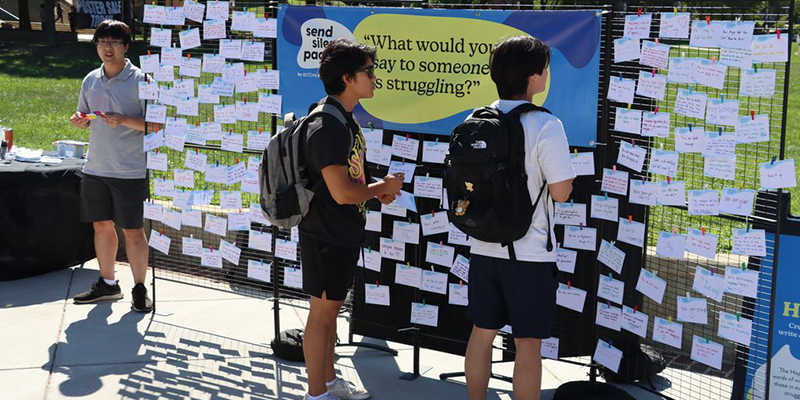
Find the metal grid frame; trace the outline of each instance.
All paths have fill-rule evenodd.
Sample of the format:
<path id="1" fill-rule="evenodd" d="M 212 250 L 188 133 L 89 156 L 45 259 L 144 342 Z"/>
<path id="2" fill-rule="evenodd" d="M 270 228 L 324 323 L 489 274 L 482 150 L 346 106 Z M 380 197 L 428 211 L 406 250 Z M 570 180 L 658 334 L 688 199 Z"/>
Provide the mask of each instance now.
<path id="1" fill-rule="evenodd" d="M 189 262 L 183 257 L 151 252 L 151 265 L 158 268 L 156 276 L 159 278 L 262 298 L 273 298 L 275 304 L 276 334 L 279 330 L 278 309 L 280 303 L 302 304 L 307 297 L 302 291 L 273 283 L 283 281 L 283 268 L 297 266 L 297 263 L 276 258 L 273 253 L 257 251 L 243 247 L 241 260 L 238 267 L 224 261 L 223 271 L 199 267 L 197 261 Z M 758 177 L 757 163 L 767 161 L 770 156 L 779 153 L 782 159 L 784 149 L 786 93 L 785 87 L 783 93 L 776 93 L 776 97 L 767 101 L 748 98 L 741 104 L 759 113 L 763 112 L 771 114 L 771 142 L 745 145 L 737 151 L 739 158 L 737 171 L 746 187 L 756 188 Z M 688 223 L 701 224 L 709 228 L 710 233 L 720 233 L 723 228 L 744 227 L 746 222 L 741 218 L 729 216 L 709 218 L 688 216 L 684 207 L 649 207 L 630 205 L 631 212 L 644 213 L 648 227 L 643 255 L 647 269 L 679 270 L 672 263 L 656 258 L 653 247 L 659 230 L 670 230 L 672 225 L 684 226 Z M 609 78 L 621 73 L 629 76 L 650 68 L 633 63 L 612 64 L 608 59 L 611 53 L 610 41 L 602 40 L 601 48 L 600 92 L 598 102 L 598 120 L 607 122 L 598 125 L 598 141 L 601 146 L 594 150 L 599 172 L 606 166 L 614 165 L 615 153 L 611 146 L 631 139 L 630 135 L 613 132 L 613 115 L 605 98 Z M 730 7 L 697 7 L 687 4 L 679 11 L 687 11 L 695 15 L 710 15 L 713 19 L 763 18 L 764 27 L 757 24 L 756 34 L 766 32 L 779 23 L 781 27 L 790 26 L 786 34 L 792 35 L 791 21 L 781 21 L 777 18 L 788 13 L 780 11 L 792 8 L 795 2 L 788 0 L 789 6 L 776 6 L 774 11 L 756 15 L 742 15 Z M 665 372 L 673 389 L 678 386 L 687 390 L 690 398 L 728 398 L 734 389 L 711 378 L 700 386 L 677 373 Z M 626 15 L 637 11 L 610 11 L 610 6 L 533 6 L 513 5 L 506 8 L 533 10 L 605 9 L 606 15 L 603 19 L 603 37 L 618 38 Z M 713 189 L 722 189 L 723 181 L 702 177 L 702 158 L 698 155 L 680 155 L 682 168 L 678 175 L 687 183 L 687 189 L 707 186 Z M 756 214 L 748 220 L 755 228 L 778 228 L 780 197 L 774 193 L 760 192 Z M 732 299 L 727 295 L 719 307 L 710 307 L 710 310 L 724 309 L 730 311 L 742 309 L 742 315 L 753 315 L 754 326 L 767 331 L 770 323 L 769 317 L 756 312 L 752 301 Z M 272 260 L 272 284 L 252 280 L 246 277 L 246 259 Z M 363 283 L 372 281 L 374 276 L 380 277 L 384 274 L 362 269 L 357 272 L 356 283 L 347 304 L 357 314 L 358 307 L 371 307 L 363 304 Z M 652 111 L 657 106 L 666 112 L 674 102 L 674 89 L 689 86 L 668 83 L 668 98 L 662 103 L 637 96 L 633 108 Z M 433 329 L 415 329 L 406 342 L 426 347 L 424 338 L 465 344 L 464 338 L 444 338 L 435 334 Z M 239 133 L 260 127 L 275 133 L 278 118 L 261 115 L 258 123 L 237 122 L 231 129 Z M 726 346 L 726 376 L 733 375 L 732 364 L 747 363 L 748 348 Z M 220 152 L 213 142 L 209 146 L 196 148 L 210 155 L 208 159 L 229 165 L 235 160 L 236 155 Z M 728 100 L 737 98 L 738 76 L 734 74 L 722 91 L 704 88 L 712 97 L 723 92 Z M 760 290 L 771 291 L 772 265 L 762 267 L 760 260 L 751 257 L 748 261 L 750 269 L 759 269 L 767 280 Z M 407 304 L 409 300 L 420 301 L 425 297 L 419 290 L 409 288 L 398 295 L 393 294 L 392 301 Z M 651 149 L 662 146 L 666 149 L 674 149 L 674 142 L 669 139 L 637 138 L 637 143 Z M 664 353 L 670 356 L 669 367 L 690 368 L 685 349 L 680 354 Z M 667 311 L 668 305 L 662 306 L 645 299 L 640 308 L 652 317 Z M 674 282 L 670 281 L 666 298 L 683 292 L 677 289 L 670 291 L 671 286 L 691 287 L 690 278 L 676 276 Z M 758 69 L 776 67 L 778 86 L 786 86 L 789 68 L 788 62 L 783 70 L 776 66 L 760 65 Z M 273 250 L 276 239 L 290 237 L 289 232 L 282 232 L 275 228 L 251 224 L 251 229 L 270 230 L 273 234 Z M 422 266 L 424 261 L 423 244 L 406 253 L 408 258 L 417 261 L 416 265 Z M 683 262 L 690 268 L 698 266 L 710 267 L 714 263 L 691 256 Z M 213 205 L 219 201 L 216 195 L 210 206 L 194 207 L 206 213 L 224 215 L 225 211 Z M 685 47 L 686 56 L 710 57 L 711 51 Z M 241 243 L 246 239 L 246 234 L 228 232 L 225 241 Z M 385 313 L 393 320 L 408 321 L 408 310 L 405 306 L 397 314 Z M 433 165 L 420 165 L 417 171 L 435 176 L 441 169 Z M 266 40 L 267 54 L 275 66 L 275 40 Z M 671 12 L 673 8 L 664 6 L 647 6 L 645 13 Z M 692 120 L 672 114 L 672 126 L 684 126 Z M 466 8 L 459 4 L 422 4 L 429 8 Z M 170 166 L 174 162 L 181 166 L 182 154 L 169 150 Z M 216 242 L 219 237 L 197 229 L 194 235 L 206 241 L 209 237 Z M 243 205 L 258 201 L 257 196 L 243 193 Z M 170 228 L 153 221 L 151 229 L 171 233 Z M 273 18 L 276 14 L 276 2 L 271 2 L 264 9 Z M 197 121 L 205 121 L 211 113 L 202 106 Z M 444 137 L 432 135 L 411 134 L 421 141 Z M 174 239 L 169 254 L 180 254 L 180 243 Z M 213 46 L 203 46 L 190 52 L 194 53 L 210 53 Z M 767 359 L 768 352 L 763 346 L 758 348 L 761 362 Z M 155 171 L 153 178 L 170 178 L 172 174 Z M 644 173 L 645 178 L 655 182 L 664 178 L 656 175 Z M 409 324 L 385 324 L 397 329 L 412 328 Z M 371 166 L 374 176 L 380 176 L 382 167 Z M 604 328 L 595 328 L 594 338 L 601 337 Z M 470 8 L 489 8 L 497 5 L 469 5 Z M 264 66 L 246 64 L 249 72 Z M 211 83 L 205 72 L 198 82 Z M 770 254 L 777 248 L 777 243 L 769 242 Z M 400 132 L 385 131 L 384 144 L 389 136 Z M 597 270 L 603 268 L 599 264 L 585 266 Z M 379 206 L 375 200 L 367 204 L 374 209 Z M 258 153 L 244 152 L 242 159 Z M 368 238 L 367 246 L 379 247 Z M 412 213 L 412 219 L 419 223 L 419 216 Z M 457 254 L 464 254 L 465 249 L 457 247 Z M 723 261 L 731 262 L 736 257 L 728 256 Z M 580 363 L 587 363 L 587 357 L 580 357 Z M 660 350 L 666 350 L 663 345 L 654 344 Z M 604 223 L 600 222 L 598 231 L 602 232 Z M 233 98 L 239 100 L 245 96 L 238 94 Z M 557 317 L 556 324 L 566 324 Z M 647 389 L 664 389 L 658 385 Z M 592 295 L 586 301 L 592 306 Z M 754 371 L 747 369 L 747 375 L 753 375 Z M 436 212 L 445 211 L 434 206 Z M 215 184 L 204 184 L 211 189 Z M 233 34 L 234 38 L 247 37 Z M 429 238 L 420 237 L 421 243 Z M 153 201 L 165 201 L 155 197 Z M 694 126 L 703 126 L 703 121 Z M 382 223 L 387 226 L 387 217 Z M 654 30 L 657 25 L 654 18 Z"/>
<path id="2" fill-rule="evenodd" d="M 716 273 L 724 273 L 725 266 L 740 266 L 744 261 L 748 269 L 760 272 L 759 295 L 772 296 L 775 264 L 771 261 L 777 253 L 781 203 L 780 191 L 759 191 L 759 163 L 768 162 L 774 155 L 782 159 L 784 154 L 787 90 L 789 67 L 788 63 L 758 63 L 758 69 L 776 69 L 776 93 L 771 99 L 739 96 L 739 67 L 729 67 L 723 91 L 694 84 L 694 90 L 707 93 L 710 99 L 724 95 L 725 99 L 740 100 L 740 116 L 749 115 L 749 110 L 770 116 L 770 141 L 737 145 L 736 181 L 706 177 L 703 173 L 703 157 L 696 153 L 679 153 L 680 164 L 676 181 L 685 181 L 687 190 L 708 188 L 720 190 L 724 187 L 752 189 L 757 192 L 755 212 L 749 217 L 722 214 L 718 216 L 689 216 L 687 207 L 629 205 L 636 212 L 646 214 L 646 242 L 644 248 L 644 267 L 659 274 L 668 283 L 663 303 L 659 304 L 641 295 L 640 309 L 651 317 L 676 317 L 676 297 L 692 291 L 693 276 L 699 266 Z M 754 363 L 766 363 L 770 353 L 767 341 L 753 340 L 749 348 L 716 336 L 719 310 L 753 319 L 753 336 L 768 335 L 771 323 L 769 310 L 759 310 L 753 299 L 726 293 L 721 303 L 708 299 L 709 322 L 706 326 L 683 322 L 683 342 L 680 350 L 652 340 L 652 326 L 648 327 L 647 338 L 641 342 L 661 352 L 667 362 L 667 369 L 660 374 L 662 378 L 641 386 L 656 393 L 667 389 L 679 399 L 726 399 L 743 397 L 743 379 L 735 380 L 737 373 L 760 383 L 756 387 L 766 388 L 765 378 L 756 376 Z M 708 16 L 713 20 L 740 20 L 757 22 L 754 34 L 775 34 L 777 28 L 792 36 L 793 27 L 787 17 L 793 13 L 794 1 L 785 1 L 765 8 L 763 13 L 755 14 L 742 12 L 746 2 L 738 2 L 721 7 L 711 7 L 685 2 L 678 12 L 691 12 L 693 20 Z M 659 232 L 677 230 L 683 233 L 690 227 L 699 229 L 702 225 L 708 233 L 719 235 L 717 260 L 709 260 L 687 252 L 684 260 L 666 259 L 655 254 L 655 247 Z M 664 102 L 636 96 L 632 108 L 652 112 L 658 107 L 661 112 L 671 112 L 671 127 L 685 127 L 689 124 L 715 132 L 721 127 L 724 132 L 731 132 L 731 127 L 708 125 L 704 121 L 675 114 L 673 110 L 678 89 L 687 89 L 691 85 L 668 82 Z M 745 229 L 748 225 L 776 234 L 771 240 L 768 234 L 766 259 L 730 254 L 732 229 Z M 614 113 L 609 111 L 606 168 L 614 165 L 616 152 L 621 142 L 635 140 L 637 144 L 648 149 L 675 150 L 674 135 L 667 138 L 648 138 L 614 131 Z M 689 358 L 693 334 L 724 344 L 723 369 L 718 371 L 693 361 Z M 709 59 L 719 56 L 719 49 L 688 47 L 688 40 L 661 39 L 662 43 L 673 45 L 669 57 L 693 57 Z M 653 68 L 642 66 L 635 61 L 615 64 L 611 67 L 610 76 L 638 77 L 640 71 L 650 72 Z M 632 8 L 626 11 L 615 12 L 612 20 L 614 39 L 621 37 L 626 15 L 637 14 L 641 9 Z M 658 35 L 658 13 L 673 13 L 673 7 L 648 5 L 640 12 L 653 14 L 651 38 Z M 649 151 L 642 174 L 628 170 L 632 180 L 641 178 L 653 182 L 665 181 L 667 177 L 649 172 Z M 754 391 L 752 399 L 766 398 L 767 394 Z M 604 328 L 599 328 L 602 336 L 615 336 Z M 700 372 L 704 376 L 689 375 L 684 371 Z"/>

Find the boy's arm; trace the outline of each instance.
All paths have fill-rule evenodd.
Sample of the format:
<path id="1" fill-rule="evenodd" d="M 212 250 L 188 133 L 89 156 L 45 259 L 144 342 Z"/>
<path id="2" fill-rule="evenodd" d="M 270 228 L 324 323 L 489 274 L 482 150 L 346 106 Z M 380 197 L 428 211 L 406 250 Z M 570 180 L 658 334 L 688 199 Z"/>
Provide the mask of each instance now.
<path id="1" fill-rule="evenodd" d="M 559 182 L 548 184 L 548 188 L 551 196 L 555 201 L 560 202 L 566 202 L 569 198 L 571 194 L 573 188 L 572 183 L 574 178 L 573 178 Z"/>
<path id="2" fill-rule="evenodd" d="M 336 203 L 341 205 L 350 204 L 357 204 L 368 200 L 379 195 L 394 194 L 399 192 L 402 187 L 403 181 L 403 174 L 389 175 L 382 180 L 368 185 L 353 182 L 350 180 L 347 166 L 339 165 L 329 165 L 321 170 L 322 176 L 330 192 L 332 197 Z"/>

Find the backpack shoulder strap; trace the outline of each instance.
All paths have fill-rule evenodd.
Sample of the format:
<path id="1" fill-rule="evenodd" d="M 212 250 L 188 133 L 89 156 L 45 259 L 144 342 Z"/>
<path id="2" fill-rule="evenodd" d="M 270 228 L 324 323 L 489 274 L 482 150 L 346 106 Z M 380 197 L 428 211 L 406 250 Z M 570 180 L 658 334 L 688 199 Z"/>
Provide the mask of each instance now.
<path id="1" fill-rule="evenodd" d="M 546 112 L 544 113 L 552 114 L 548 109 L 531 103 L 526 102 L 517 106 L 506 114 L 509 115 L 520 115 L 527 112 L 536 111 Z"/>

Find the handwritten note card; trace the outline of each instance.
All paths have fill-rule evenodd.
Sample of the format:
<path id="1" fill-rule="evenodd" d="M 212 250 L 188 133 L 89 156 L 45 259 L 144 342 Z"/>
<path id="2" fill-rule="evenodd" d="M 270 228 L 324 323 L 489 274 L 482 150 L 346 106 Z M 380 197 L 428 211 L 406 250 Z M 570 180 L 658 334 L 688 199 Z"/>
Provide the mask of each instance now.
<path id="1" fill-rule="evenodd" d="M 565 203 L 555 202 L 554 219 L 554 224 L 567 225 L 579 225 L 581 224 L 586 225 L 586 204 L 571 203 Z"/>
<path id="2" fill-rule="evenodd" d="M 654 113 L 656 112 L 646 112 L 643 113 L 641 129 L 641 135 L 645 137 L 656 137 L 667 138 L 670 134 L 670 113 L 662 112 Z"/>
<path id="3" fill-rule="evenodd" d="M 730 180 L 734 180 L 736 172 L 736 157 L 704 157 L 704 176 Z"/>
<path id="4" fill-rule="evenodd" d="M 764 229 L 734 229 L 732 237 L 732 254 L 736 254 L 762 257 L 766 257 L 767 253 L 766 237 Z"/>
<path id="5" fill-rule="evenodd" d="M 675 114 L 683 115 L 694 118 L 703 119 L 705 115 L 707 99 L 707 95 L 699 92 L 692 92 L 686 89 L 678 89 L 677 97 L 674 108 Z"/>
<path id="6" fill-rule="evenodd" d="M 603 168 L 603 175 L 602 183 L 600 191 L 622 195 L 626 195 L 628 192 L 628 185 L 629 173 L 622 171 L 615 171 L 608 168 Z"/>
<path id="7" fill-rule="evenodd" d="M 678 296 L 677 307 L 677 319 L 680 321 L 701 324 L 707 324 L 708 320 L 707 315 L 707 302 L 705 298 L 690 297 Z"/>
<path id="8" fill-rule="evenodd" d="M 604 240 L 601 240 L 601 245 L 598 254 L 597 261 L 607 266 L 616 272 L 621 274 L 625 258 L 625 252 L 616 247 L 612 244 Z"/>
<path id="9" fill-rule="evenodd" d="M 609 82 L 609 86 L 608 99 L 614 101 L 627 104 L 632 104 L 635 92 L 636 81 L 632 79 L 627 79 L 620 77 L 612 77 Z"/>
<path id="10" fill-rule="evenodd" d="M 720 212 L 746 216 L 752 213 L 756 191 L 748 189 L 740 190 L 733 188 L 724 188 L 721 193 Z"/>
<path id="11" fill-rule="evenodd" d="M 672 57 L 669 61 L 669 68 L 667 78 L 668 82 L 675 83 L 684 83 L 691 84 L 695 82 L 692 76 L 696 62 L 699 62 L 699 58 Z"/>
<path id="12" fill-rule="evenodd" d="M 660 18 L 659 37 L 666 38 L 688 39 L 689 35 L 690 13 L 673 13 L 665 12 L 660 14 Z"/>
<path id="13" fill-rule="evenodd" d="M 723 345 L 709 340 L 693 334 L 693 343 L 691 353 L 691 359 L 714 368 L 721 370 L 722 364 L 722 360 L 724 349 Z"/>
<path id="14" fill-rule="evenodd" d="M 695 65 L 692 77 L 696 83 L 721 90 L 724 88 L 724 84 L 727 71 L 727 66 L 720 63 L 705 59 L 700 59 L 700 61 Z"/>
<path id="15" fill-rule="evenodd" d="M 737 143 L 746 143 L 765 142 L 770 140 L 770 122 L 768 114 L 756 115 L 739 117 L 736 126 L 736 139 Z"/>
<path id="16" fill-rule="evenodd" d="M 614 130 L 621 132 L 631 133 L 639 135 L 641 132 L 642 114 L 642 110 L 630 110 L 626 108 L 617 107 L 616 110 Z"/>
<path id="17" fill-rule="evenodd" d="M 600 364 L 612 371 L 618 372 L 619 366 L 623 357 L 623 352 L 599 338 L 593 357 L 593 360 L 599 364 Z"/>
<path id="18" fill-rule="evenodd" d="M 436 327 L 438 326 L 438 306 L 434 305 L 411 302 L 411 318 L 410 322 L 414 324 L 427 325 L 427 326 Z"/>
<path id="19" fill-rule="evenodd" d="M 598 302 L 596 310 L 596 324 L 619 332 L 621 328 L 622 310 L 620 307 L 613 306 L 602 302 Z"/>
<path id="20" fill-rule="evenodd" d="M 659 235 L 657 243 L 656 254 L 661 256 L 679 259 L 683 259 L 686 245 L 686 236 L 676 233 L 665 232 L 661 231 Z"/>
<path id="21" fill-rule="evenodd" d="M 640 41 L 636 39 L 624 37 L 614 40 L 614 63 L 620 63 L 635 60 L 640 57 Z"/>
<path id="22" fill-rule="evenodd" d="M 657 195 L 659 187 L 659 183 L 654 182 L 635 180 L 630 181 L 630 194 L 629 199 L 630 203 L 654 206 L 657 204 Z M 618 216 L 613 220 L 616 221 Z"/>
<path id="23" fill-rule="evenodd" d="M 617 198 L 604 196 L 592 195 L 591 202 L 591 217 L 594 218 L 610 221 L 618 221 L 619 215 L 619 202 Z"/>
<path id="24" fill-rule="evenodd" d="M 596 229 L 594 228 L 570 226 L 566 226 L 564 230 L 564 247 L 583 250 L 596 251 Z"/>
<path id="25" fill-rule="evenodd" d="M 643 223 L 636 221 L 632 221 L 626 218 L 620 218 L 617 239 L 619 241 L 631 244 L 642 248 L 644 244 L 644 238 L 645 226 Z"/>
<path id="26" fill-rule="evenodd" d="M 653 149 L 651 153 L 648 172 L 673 177 L 677 176 L 679 157 L 677 152 L 660 150 L 658 149 Z"/>
<path id="27" fill-rule="evenodd" d="M 750 346 L 752 331 L 752 320 L 722 311 L 719 312 L 718 336 L 746 346 Z"/>
<path id="28" fill-rule="evenodd" d="M 682 324 L 657 317 L 655 317 L 653 332 L 653 340 L 657 342 L 663 343 L 681 350 L 682 340 Z"/>
<path id="29" fill-rule="evenodd" d="M 760 177 L 761 187 L 766 189 L 792 188 L 797 186 L 795 164 L 793 159 L 787 159 L 778 161 L 759 164 L 760 172 Z"/>
<path id="30" fill-rule="evenodd" d="M 650 35 L 650 31 L 652 19 L 652 14 L 643 14 L 639 15 L 626 15 L 623 36 L 627 38 L 637 39 L 648 38 Z"/>
<path id="31" fill-rule="evenodd" d="M 557 255 L 556 264 L 559 271 L 570 273 L 574 273 L 577 257 L 577 251 L 562 248 L 558 247 L 556 250 Z"/>
<path id="32" fill-rule="evenodd" d="M 627 167 L 638 172 L 641 172 L 645 158 L 647 154 L 647 149 L 624 141 L 620 143 L 617 162 L 619 164 Z"/>
<path id="33" fill-rule="evenodd" d="M 716 251 L 718 240 L 718 236 L 701 230 L 689 228 L 688 232 L 686 250 L 690 252 L 712 260 L 716 259 Z"/>
<path id="34" fill-rule="evenodd" d="M 625 282 L 613 278 L 609 275 L 603 275 L 599 277 L 597 296 L 618 304 L 622 304 L 623 300 Z"/>
<path id="35" fill-rule="evenodd" d="M 753 69 L 742 69 L 740 77 L 739 94 L 741 96 L 745 96 L 771 98 L 774 97 L 776 81 L 776 70 L 760 69 L 757 71 Z"/>
<path id="36" fill-rule="evenodd" d="M 734 126 L 738 123 L 739 115 L 738 116 L 739 106 L 739 100 L 716 99 L 712 99 L 707 102 L 706 123 L 708 124 Z"/>
<path id="37" fill-rule="evenodd" d="M 748 297 L 753 298 L 757 297 L 759 279 L 759 275 L 758 271 L 749 270 L 736 267 L 726 267 L 724 287 L 725 287 L 725 292 Z"/>
<path id="38" fill-rule="evenodd" d="M 717 190 L 689 190 L 688 195 L 689 205 L 688 209 L 689 215 L 718 215 L 720 206 L 719 193 Z"/>
<path id="39" fill-rule="evenodd" d="M 692 289 L 718 302 L 722 301 L 724 289 L 724 277 L 720 275 L 701 267 L 697 267 L 693 284 Z"/>
<path id="40" fill-rule="evenodd" d="M 557 291 L 557 296 L 556 301 L 557 305 L 582 313 L 584 307 L 587 291 L 560 282 Z"/>
<path id="41" fill-rule="evenodd" d="M 660 69 L 666 69 L 668 66 L 670 46 L 666 44 L 646 40 L 642 42 L 640 61 L 639 61 L 640 64 Z"/>
<path id="42" fill-rule="evenodd" d="M 633 333 L 645 339 L 648 327 L 649 316 L 637 310 L 623 305 L 622 310 L 621 329 L 623 329 Z"/>

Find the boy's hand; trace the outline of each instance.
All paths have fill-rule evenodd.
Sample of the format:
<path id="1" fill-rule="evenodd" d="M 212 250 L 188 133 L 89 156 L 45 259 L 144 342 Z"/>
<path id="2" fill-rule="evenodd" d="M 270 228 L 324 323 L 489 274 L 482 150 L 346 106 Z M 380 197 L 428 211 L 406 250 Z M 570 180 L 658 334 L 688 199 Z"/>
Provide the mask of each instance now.
<path id="1" fill-rule="evenodd" d="M 77 128 L 82 129 L 86 129 L 89 125 L 90 119 L 86 117 L 82 117 L 79 112 L 76 111 L 71 117 L 70 120 L 71 125 Z"/>
<path id="2" fill-rule="evenodd" d="M 391 174 L 383 178 L 385 189 L 385 194 L 390 194 L 394 196 L 395 194 L 399 195 L 403 184 L 404 174 L 402 173 L 397 173 Z"/>
<path id="3" fill-rule="evenodd" d="M 378 196 L 378 200 L 383 204 L 387 204 L 387 205 L 395 201 L 396 195 L 394 194 L 383 194 Z"/>
<path id="4" fill-rule="evenodd" d="M 129 117 L 124 116 L 124 115 L 112 112 L 108 112 L 99 115 L 102 120 L 111 128 L 115 128 L 121 125 L 125 125 Z"/>

